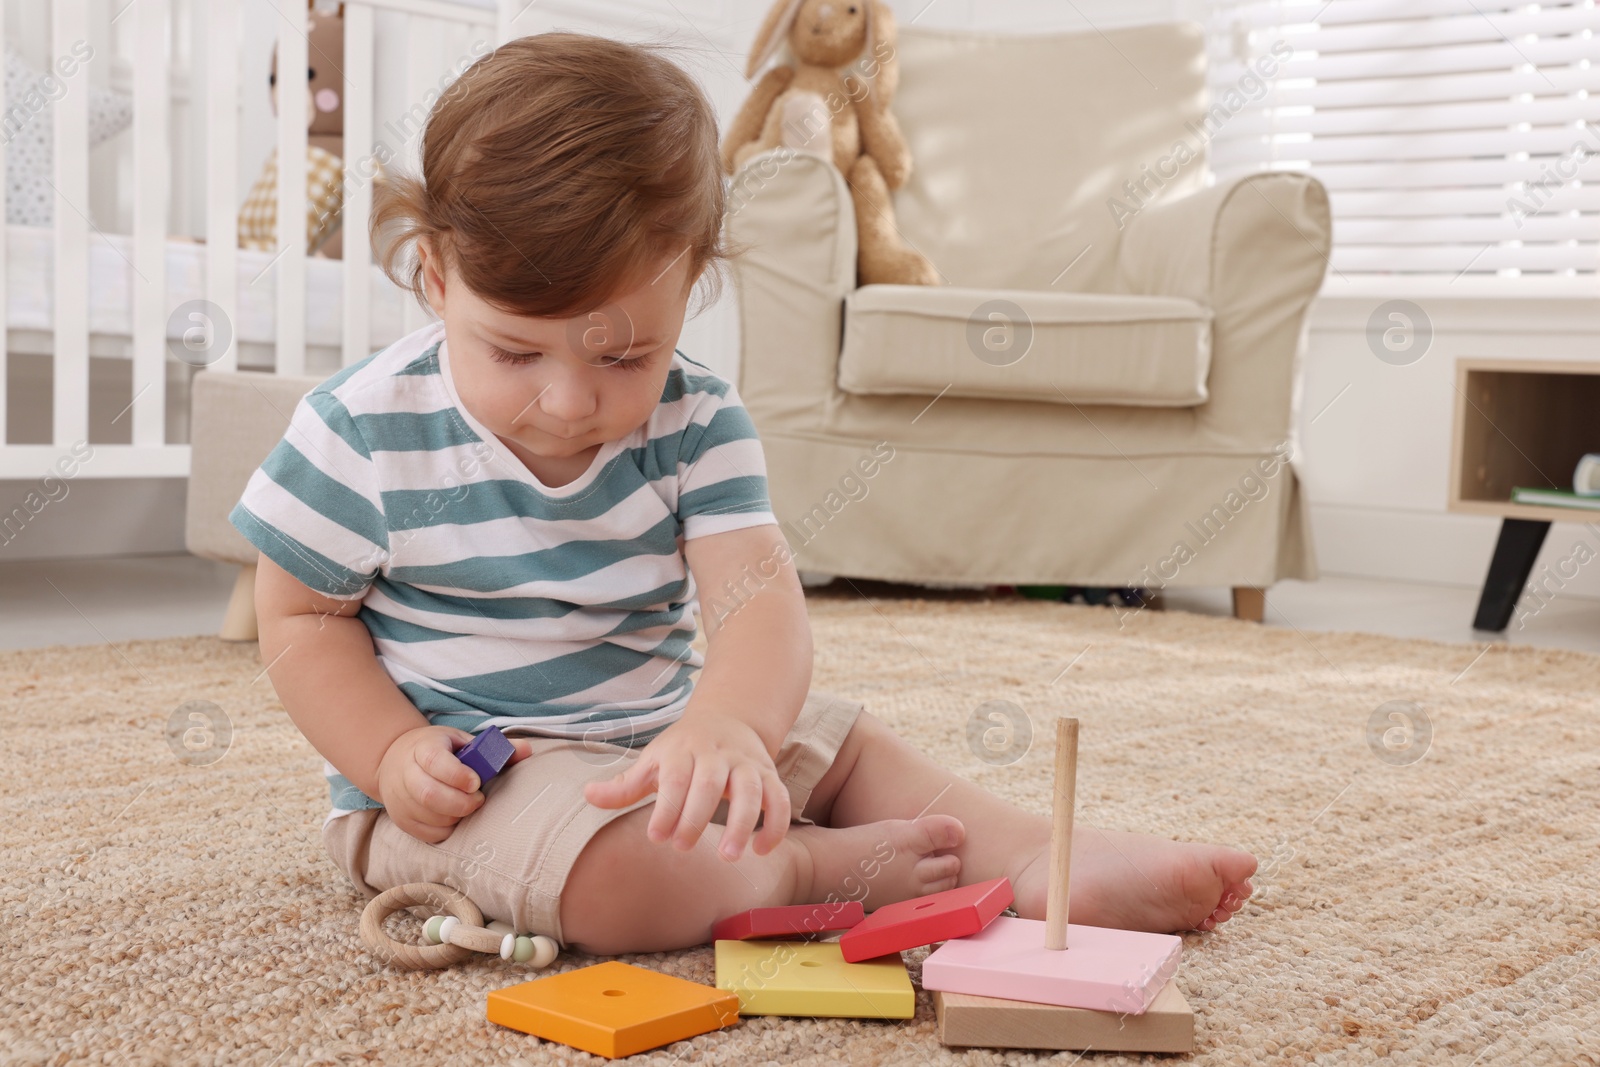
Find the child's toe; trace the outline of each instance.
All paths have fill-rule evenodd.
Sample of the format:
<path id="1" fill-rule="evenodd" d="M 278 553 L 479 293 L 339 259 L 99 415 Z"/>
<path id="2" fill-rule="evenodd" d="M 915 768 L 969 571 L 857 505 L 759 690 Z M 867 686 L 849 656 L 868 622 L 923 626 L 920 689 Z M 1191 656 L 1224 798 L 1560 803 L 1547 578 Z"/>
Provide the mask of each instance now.
<path id="1" fill-rule="evenodd" d="M 1231 913 L 1239 910 L 1253 893 L 1253 886 L 1248 880 L 1240 883 L 1227 886 L 1223 894 L 1220 906 Z"/>
<path id="2" fill-rule="evenodd" d="M 931 815 L 918 818 L 913 824 L 913 831 L 909 846 L 913 851 L 924 855 L 958 847 L 965 839 L 964 825 L 956 818 L 946 815 Z"/>
<path id="3" fill-rule="evenodd" d="M 1256 872 L 1258 865 L 1256 858 L 1250 853 L 1232 849 L 1223 849 L 1214 861 L 1214 869 L 1224 882 L 1231 886 L 1245 883 Z"/>
<path id="4" fill-rule="evenodd" d="M 947 853 L 928 856 L 919 861 L 916 873 L 925 886 L 924 893 L 941 891 L 947 888 L 954 888 L 957 883 L 961 866 L 959 857 Z"/>

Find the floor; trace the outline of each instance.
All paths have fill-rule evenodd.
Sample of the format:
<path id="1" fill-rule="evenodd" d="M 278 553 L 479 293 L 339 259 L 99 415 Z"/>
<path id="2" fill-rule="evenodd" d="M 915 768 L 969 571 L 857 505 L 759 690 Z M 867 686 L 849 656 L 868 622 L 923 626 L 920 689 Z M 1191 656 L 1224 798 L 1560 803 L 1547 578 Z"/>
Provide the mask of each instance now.
<path id="1" fill-rule="evenodd" d="M 218 630 L 234 579 L 234 568 L 184 555 L 0 563 L 0 649 L 86 644 L 211 633 Z M 1474 588 L 1330 576 L 1316 582 L 1285 581 L 1272 588 L 1268 597 L 1266 624 L 1305 632 L 1354 631 L 1476 645 L 1492 641 L 1600 653 L 1600 600 L 1560 596 L 1531 613 L 1526 602 L 1503 635 L 1475 632 L 1470 625 L 1478 595 Z M 811 596 L 978 596 L 975 592 L 929 590 L 871 582 L 839 580 L 811 591 Z M 1165 608 L 1224 616 L 1231 612 L 1228 590 L 1167 590 Z"/>

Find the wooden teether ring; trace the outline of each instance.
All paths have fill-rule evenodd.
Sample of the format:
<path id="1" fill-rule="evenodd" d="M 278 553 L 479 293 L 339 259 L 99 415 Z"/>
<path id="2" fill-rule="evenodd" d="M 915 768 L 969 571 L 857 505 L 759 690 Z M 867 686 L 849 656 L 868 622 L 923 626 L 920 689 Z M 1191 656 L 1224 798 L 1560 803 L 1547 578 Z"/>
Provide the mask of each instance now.
<path id="1" fill-rule="evenodd" d="M 469 927 L 483 927 L 483 916 L 478 907 L 461 891 L 447 885 L 418 882 L 393 887 L 371 900 L 364 909 L 360 926 L 361 938 L 372 950 L 401 968 L 409 970 L 441 968 L 458 963 L 474 955 L 473 949 L 450 943 L 422 946 L 406 944 L 395 940 L 384 932 L 383 923 L 390 915 L 405 908 L 421 905 L 449 912 Z"/>

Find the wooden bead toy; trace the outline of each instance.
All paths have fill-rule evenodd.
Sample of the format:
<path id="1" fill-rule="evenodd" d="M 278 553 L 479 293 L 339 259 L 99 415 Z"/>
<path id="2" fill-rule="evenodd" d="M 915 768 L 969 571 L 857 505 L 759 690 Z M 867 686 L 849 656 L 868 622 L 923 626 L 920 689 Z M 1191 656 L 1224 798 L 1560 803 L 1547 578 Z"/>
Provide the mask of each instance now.
<path id="1" fill-rule="evenodd" d="M 1187 1053 L 1194 1050 L 1194 1015 L 1174 980 L 1167 982 L 1143 1015 L 1132 1015 L 941 992 L 932 993 L 940 1040 L 944 1045 L 1052 1050 Z"/>
<path id="2" fill-rule="evenodd" d="M 491 725 L 475 735 L 471 741 L 455 753 L 458 759 L 477 773 L 480 780 L 480 788 L 500 773 L 515 751 L 511 743 L 497 727 Z"/>
<path id="3" fill-rule="evenodd" d="M 370 900 L 363 912 L 360 928 L 362 940 L 379 955 L 406 970 L 441 968 L 460 962 L 477 953 L 493 954 L 507 960 L 526 963 L 538 969 L 549 965 L 560 952 L 556 941 L 543 935 L 518 936 L 508 925 L 498 921 L 485 928 L 481 910 L 457 888 L 435 883 L 411 883 L 391 888 Z M 428 946 L 409 945 L 390 938 L 383 930 L 383 921 L 396 912 L 416 905 L 446 910 L 450 915 L 435 915 L 427 920 L 423 929 Z"/>
<path id="4" fill-rule="evenodd" d="M 1144 1013 L 1176 972 L 1183 943 L 1177 936 L 1067 924 L 1078 727 L 1076 718 L 1058 721 L 1055 801 L 1045 921 L 1001 917 L 974 935 L 951 940 L 928 956 L 923 967 L 924 989 L 1136 1015 Z"/>
<path id="5" fill-rule="evenodd" d="M 842 936 L 839 941 L 845 961 L 857 962 L 931 944 L 935 942 L 977 934 L 997 918 L 1013 902 L 1013 889 L 1008 879 L 1003 877 L 880 907 Z"/>
<path id="6" fill-rule="evenodd" d="M 864 919 L 863 905 L 858 901 L 846 901 L 752 909 L 719 921 L 713 928 L 712 941 L 799 937 L 806 937 L 830 931 L 851 929 Z"/>
<path id="7" fill-rule="evenodd" d="M 903 960 L 896 954 L 861 963 L 846 962 L 836 942 L 753 941 L 717 941 L 715 951 L 718 988 L 737 992 L 741 1014 L 752 1015 L 909 1019 L 915 1015 L 915 995 Z"/>
<path id="8" fill-rule="evenodd" d="M 616 961 L 610 961 L 489 992 L 487 1000 L 488 1021 L 607 1058 L 627 1056 L 729 1026 L 739 1019 L 739 999 L 735 994 Z"/>

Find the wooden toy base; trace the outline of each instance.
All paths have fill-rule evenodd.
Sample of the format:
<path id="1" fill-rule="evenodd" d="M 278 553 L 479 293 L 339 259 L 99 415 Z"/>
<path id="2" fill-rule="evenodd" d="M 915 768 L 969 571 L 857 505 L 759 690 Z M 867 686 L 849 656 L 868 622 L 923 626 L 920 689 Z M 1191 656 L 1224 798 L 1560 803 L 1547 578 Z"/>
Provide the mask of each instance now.
<path id="1" fill-rule="evenodd" d="M 1194 1018 L 1191 1008 L 1174 981 L 1169 981 L 1142 1016 L 1012 1001 L 957 993 L 933 992 L 939 1038 L 947 1046 L 1038 1049 L 1068 1051 L 1106 1051 L 1172 1053 L 1192 1053 L 1194 1046 Z"/>

